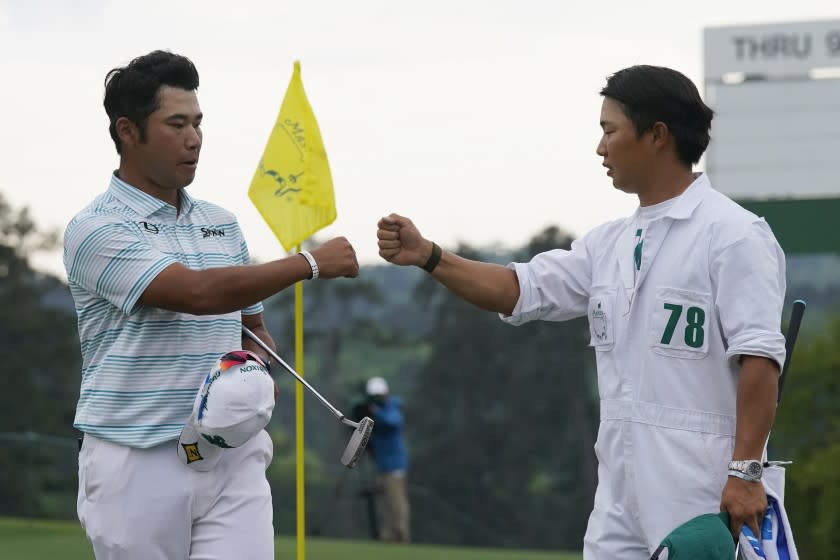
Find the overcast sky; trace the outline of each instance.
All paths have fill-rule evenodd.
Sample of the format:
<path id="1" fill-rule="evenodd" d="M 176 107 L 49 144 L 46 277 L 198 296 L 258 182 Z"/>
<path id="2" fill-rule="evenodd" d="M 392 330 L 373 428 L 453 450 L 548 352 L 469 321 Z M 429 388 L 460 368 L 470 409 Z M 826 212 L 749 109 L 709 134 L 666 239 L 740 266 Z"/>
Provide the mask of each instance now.
<path id="1" fill-rule="evenodd" d="M 372 0 L 304 2 L 260 1 L 217 2 L 209 1 L 0 0 L 0 154 L 0 191 L 15 207 L 29 206 L 38 225 L 62 230 L 72 215 L 107 187 L 110 172 L 119 165 L 101 102 L 106 71 L 154 49 L 167 49 L 192 58 L 200 72 L 199 100 L 204 113 L 204 147 L 191 195 L 215 202 L 237 213 L 254 257 L 268 261 L 284 252 L 247 197 L 247 189 L 279 109 L 295 60 L 301 60 L 303 82 L 317 118 L 331 164 L 338 210 L 337 221 L 317 235 L 321 239 L 344 234 L 354 245 L 363 264 L 377 263 L 374 225 L 380 216 L 393 211 L 412 217 L 424 234 L 451 248 L 460 240 L 476 245 L 520 246 L 544 226 L 557 224 L 578 236 L 601 222 L 633 212 L 637 200 L 614 190 L 594 152 L 599 136 L 600 89 L 610 73 L 632 64 L 657 64 L 680 69 L 702 87 L 702 32 L 704 27 L 840 18 L 838 0 L 670 2 L 649 0 L 585 2 L 518 0 Z M 36 265 L 64 277 L 60 253 L 38 257 Z"/>

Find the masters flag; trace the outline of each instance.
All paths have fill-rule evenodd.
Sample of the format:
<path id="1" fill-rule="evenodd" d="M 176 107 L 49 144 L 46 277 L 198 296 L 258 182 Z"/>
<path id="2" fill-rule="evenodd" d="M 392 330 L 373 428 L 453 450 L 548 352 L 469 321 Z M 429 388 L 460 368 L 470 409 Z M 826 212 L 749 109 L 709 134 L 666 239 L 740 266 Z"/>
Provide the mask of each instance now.
<path id="1" fill-rule="evenodd" d="M 317 231 L 333 222 L 337 216 L 330 169 L 318 126 L 304 91 L 300 73 L 300 63 L 295 61 L 293 74 L 280 109 L 279 114 L 249 188 L 248 195 L 281 244 L 287 252 Z"/>

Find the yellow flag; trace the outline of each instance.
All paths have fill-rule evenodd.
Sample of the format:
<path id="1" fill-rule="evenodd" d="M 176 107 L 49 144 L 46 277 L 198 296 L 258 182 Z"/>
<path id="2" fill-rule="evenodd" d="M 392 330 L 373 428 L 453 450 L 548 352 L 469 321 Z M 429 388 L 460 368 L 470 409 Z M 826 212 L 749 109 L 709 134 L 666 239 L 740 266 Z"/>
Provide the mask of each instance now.
<path id="1" fill-rule="evenodd" d="M 333 222 L 337 216 L 331 175 L 329 165 L 319 129 L 310 105 L 306 97 L 301 78 L 299 61 L 295 61 L 293 74 L 279 112 L 277 119 L 249 188 L 248 195 L 281 244 L 287 252 L 317 231 Z"/>

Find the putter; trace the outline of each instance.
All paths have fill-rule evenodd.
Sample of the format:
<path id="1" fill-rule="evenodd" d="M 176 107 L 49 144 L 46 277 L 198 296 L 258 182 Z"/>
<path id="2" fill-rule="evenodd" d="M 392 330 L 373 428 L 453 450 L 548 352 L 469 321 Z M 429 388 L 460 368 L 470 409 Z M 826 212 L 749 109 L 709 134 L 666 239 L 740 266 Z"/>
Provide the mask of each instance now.
<path id="1" fill-rule="evenodd" d="M 353 468 L 367 445 L 375 422 L 367 416 L 357 423 L 349 419 L 328 401 L 260 339 L 244 325 L 241 331 L 270 355 L 274 361 L 280 364 L 299 382 L 323 403 L 341 423 L 355 429 L 341 456 L 341 463 L 348 468 Z"/>

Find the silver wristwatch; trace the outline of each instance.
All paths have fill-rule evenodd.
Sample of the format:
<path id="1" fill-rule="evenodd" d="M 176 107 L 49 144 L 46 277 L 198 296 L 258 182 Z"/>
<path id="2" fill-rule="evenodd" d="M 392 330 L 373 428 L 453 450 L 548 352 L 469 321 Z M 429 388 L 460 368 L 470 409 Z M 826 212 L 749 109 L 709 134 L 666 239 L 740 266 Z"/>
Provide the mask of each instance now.
<path id="1" fill-rule="evenodd" d="M 734 460 L 729 462 L 728 468 L 730 476 L 735 476 L 744 480 L 755 482 L 760 481 L 763 473 L 763 464 L 760 460 Z"/>

